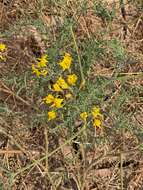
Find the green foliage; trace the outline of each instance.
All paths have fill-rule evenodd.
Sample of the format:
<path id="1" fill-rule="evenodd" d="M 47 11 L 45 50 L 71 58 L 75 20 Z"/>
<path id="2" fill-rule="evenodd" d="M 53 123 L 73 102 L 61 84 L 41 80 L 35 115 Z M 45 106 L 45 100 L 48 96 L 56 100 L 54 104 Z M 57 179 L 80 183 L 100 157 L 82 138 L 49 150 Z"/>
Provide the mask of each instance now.
<path id="1" fill-rule="evenodd" d="M 79 43 L 79 47 L 81 50 L 81 54 L 83 66 L 83 68 L 86 74 L 88 72 L 91 67 L 95 62 L 95 60 L 101 59 L 105 52 L 106 51 L 103 45 L 104 45 L 105 42 L 100 40 L 97 40 L 93 38 L 92 40 L 86 40 L 80 44 Z"/>
<path id="2" fill-rule="evenodd" d="M 95 10 L 95 14 L 103 20 L 103 21 L 108 22 L 112 22 L 115 16 L 115 12 L 114 5 L 113 3 L 112 7 L 110 11 L 109 8 L 108 8 L 106 3 L 101 1 L 95 1 L 94 10 Z"/>
<path id="3" fill-rule="evenodd" d="M 0 181 L 0 190 L 4 190 L 3 187 L 3 185 Z"/>
<path id="4" fill-rule="evenodd" d="M 119 38 L 111 38 L 109 33 L 115 18 L 116 12 L 114 5 L 111 7 L 103 1 L 94 1 L 93 14 L 95 14 L 104 25 L 100 34 L 90 34 L 87 39 L 85 32 L 78 21 L 82 16 L 85 21 L 86 27 L 90 27 L 90 19 L 85 17 L 89 8 L 88 0 L 76 1 L 74 5 L 69 1 L 56 0 L 52 1 L 39 1 L 35 19 L 28 17 L 22 18 L 7 30 L 4 34 L 0 34 L 4 38 L 18 33 L 22 26 L 34 26 L 41 35 L 43 40 L 49 44 L 46 50 L 48 61 L 46 67 L 49 73 L 44 76 L 36 76 L 36 73 L 32 73 L 31 64 L 37 65 L 37 57 L 34 58 L 35 62 L 32 60 L 27 67 L 21 65 L 23 72 L 19 74 L 14 69 L 5 76 L 5 74 L 2 80 L 12 92 L 4 95 L 4 101 L 0 103 L 0 115 L 7 121 L 12 120 L 15 118 L 21 121 L 26 121 L 26 127 L 28 132 L 34 128 L 36 135 L 31 133 L 40 144 L 41 137 L 38 136 L 39 129 L 42 134 L 46 128 L 48 135 L 49 147 L 51 142 L 51 137 L 56 136 L 56 142 L 60 148 L 51 154 L 51 150 L 45 153 L 45 149 L 46 139 L 43 145 L 39 144 L 42 149 L 40 157 L 28 160 L 28 166 L 20 168 L 19 173 L 27 171 L 33 167 L 33 171 L 38 168 L 34 167 L 39 165 L 41 172 L 45 170 L 41 167 L 45 167 L 45 159 L 48 158 L 50 175 L 54 176 L 54 170 L 56 167 L 52 171 L 50 167 L 50 158 L 55 156 L 57 162 L 56 152 L 59 157 L 62 151 L 61 145 L 58 141 L 62 140 L 67 143 L 74 153 L 72 142 L 76 143 L 83 148 L 83 153 L 87 154 L 91 151 L 95 151 L 95 145 L 97 147 L 107 147 L 107 154 L 113 151 L 116 153 L 116 149 L 112 149 L 112 145 L 116 139 L 117 133 L 123 138 L 127 131 L 142 143 L 143 132 L 139 124 L 137 125 L 135 121 L 136 115 L 140 115 L 141 110 L 142 92 L 142 87 L 135 81 L 142 75 L 138 74 L 132 74 L 131 66 L 126 61 L 128 56 L 127 46 L 121 42 Z M 75 85 L 70 86 L 70 89 L 61 89 L 64 91 L 54 91 L 53 86 L 56 82 L 58 78 L 62 76 L 67 83 L 67 74 L 77 74 L 78 79 Z M 57 10 L 56 16 L 63 19 L 61 23 L 53 26 L 46 25 L 41 16 L 42 13 L 46 15 L 44 7 L 47 6 L 56 8 L 51 10 L 50 14 Z M 72 56 L 72 64 L 70 68 L 65 71 L 58 64 L 63 58 L 66 52 Z M 53 103 L 48 103 L 43 99 L 51 93 L 54 97 L 64 99 L 63 107 L 57 108 Z M 94 106 L 100 108 L 101 115 L 98 115 L 102 123 L 102 127 L 94 127 L 93 123 L 92 110 Z M 57 117 L 51 120 L 48 117 L 48 111 L 56 111 Z M 69 159 L 68 166 L 72 168 L 71 163 L 76 167 L 76 154 L 73 159 Z M 10 135 L 18 132 L 19 134 L 23 132 L 25 128 L 15 129 L 14 128 Z M 63 162 L 66 166 L 66 159 L 62 157 L 62 163 L 60 166 L 60 177 L 62 172 L 61 169 L 65 172 L 62 166 Z M 88 114 L 86 121 L 79 115 L 84 112 Z M 21 101 L 19 97 L 28 102 L 28 106 Z M 67 93 L 71 93 L 72 99 L 66 97 Z M 74 135 L 82 129 L 85 129 L 75 137 Z M 3 188 L 0 180 L 0 189 Z M 25 142 L 21 142 L 26 148 Z M 14 179 L 12 175 L 11 179 L 12 183 Z M 37 158 L 41 160 L 37 163 Z M 7 172 L 11 173 L 10 168 Z M 44 133 L 42 137 L 46 138 Z M 75 6 L 78 9 L 74 10 Z M 140 149 L 143 149 L 141 144 Z M 118 145 L 121 143 L 119 140 Z M 59 169 L 55 173 L 58 173 Z"/>
<path id="5" fill-rule="evenodd" d="M 126 57 L 126 53 L 124 48 L 122 44 L 116 39 L 112 39 L 111 41 L 107 42 L 107 45 L 110 46 L 108 47 L 112 49 L 112 53 L 114 57 L 119 62 L 123 62 L 124 61 Z"/>

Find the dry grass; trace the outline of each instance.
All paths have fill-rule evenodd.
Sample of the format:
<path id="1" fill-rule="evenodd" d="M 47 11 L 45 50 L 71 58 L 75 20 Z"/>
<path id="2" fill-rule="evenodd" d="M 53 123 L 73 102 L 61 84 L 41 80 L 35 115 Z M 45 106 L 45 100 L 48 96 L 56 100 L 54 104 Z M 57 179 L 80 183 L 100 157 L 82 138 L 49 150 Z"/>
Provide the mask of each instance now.
<path id="1" fill-rule="evenodd" d="M 12 189 L 34 190 L 38 189 L 43 190 L 57 189 L 62 190 L 68 189 L 79 190 L 110 190 L 124 189 L 131 190 L 142 190 L 143 186 L 143 166 L 142 143 L 143 110 L 142 97 L 143 46 L 143 15 L 138 7 L 142 5 L 140 0 L 137 4 L 131 1 L 125 5 L 126 16 L 124 19 L 120 12 L 119 1 L 115 1 L 108 2 L 107 7 L 110 11 L 112 5 L 115 5 L 115 19 L 109 23 L 105 18 L 95 15 L 94 5 L 94 1 L 90 0 L 84 6 L 84 1 L 35 1 L 36 0 L 28 1 L 5 0 L 0 2 L 1 15 L 0 16 L 1 25 L 0 42 L 5 43 L 8 48 L 6 55 L 7 61 L 0 63 L 0 189 L 5 190 Z M 38 107 L 40 101 L 36 87 L 29 71 L 33 62 L 49 48 L 56 47 L 60 51 L 57 41 L 64 26 L 65 19 L 71 19 L 70 23 L 66 22 L 66 26 L 75 21 L 74 30 L 79 50 L 83 62 L 86 52 L 90 53 L 90 44 L 86 44 L 87 39 L 92 45 L 92 40 L 95 39 L 106 42 L 101 44 L 96 49 L 106 48 L 106 53 L 97 59 L 93 59 L 91 66 L 88 72 L 88 77 L 95 82 L 107 80 L 107 84 L 103 84 L 103 96 L 106 100 L 101 103 L 103 112 L 105 115 L 105 127 L 101 130 L 97 130 L 94 139 L 89 139 L 89 146 L 85 145 L 82 140 L 82 136 L 78 139 L 82 133 L 82 128 L 75 133 L 69 134 L 68 128 L 58 129 L 60 130 L 47 128 L 45 123 L 40 120 L 41 108 Z M 114 38 L 118 39 L 122 43 L 127 55 L 123 62 L 124 64 L 119 65 L 115 56 L 117 48 L 112 46 L 115 44 L 107 44 Z M 71 49 L 74 43 L 66 37 L 62 40 L 64 49 Z M 123 112 L 126 117 L 120 120 L 117 115 Z M 77 129 L 81 124 L 78 120 L 74 123 Z M 126 127 L 128 122 L 132 122 L 132 126 Z M 118 130 L 118 123 L 122 125 Z M 128 99 L 124 102 L 125 96 Z M 62 33 L 66 34 L 67 30 Z M 94 134 L 94 130 L 90 131 Z"/>

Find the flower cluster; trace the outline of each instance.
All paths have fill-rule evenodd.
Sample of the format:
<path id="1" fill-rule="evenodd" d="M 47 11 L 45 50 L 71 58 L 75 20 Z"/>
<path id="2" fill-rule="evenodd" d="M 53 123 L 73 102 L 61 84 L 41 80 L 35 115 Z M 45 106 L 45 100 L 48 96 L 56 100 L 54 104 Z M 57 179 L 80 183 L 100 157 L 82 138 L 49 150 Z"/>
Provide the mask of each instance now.
<path id="1" fill-rule="evenodd" d="M 74 86 L 75 85 L 78 78 L 77 78 L 76 74 L 70 74 L 72 73 L 66 75 L 66 79 L 64 79 L 64 78 L 60 76 L 53 85 L 53 90 L 58 92 L 62 92 L 64 90 L 70 89 L 70 86 Z M 65 56 L 64 54 L 63 60 L 61 60 L 58 64 L 62 69 L 64 71 L 68 70 L 69 71 L 71 67 L 72 61 L 72 57 L 69 55 L 71 54 L 65 53 Z"/>
<path id="2" fill-rule="evenodd" d="M 32 72 L 36 74 L 37 77 L 44 76 L 45 77 L 48 73 L 47 63 L 48 63 L 47 57 L 49 56 L 46 55 L 44 55 L 40 58 L 38 58 L 38 61 L 36 65 L 32 64 Z"/>
<path id="3" fill-rule="evenodd" d="M 101 128 L 102 126 L 103 114 L 102 116 L 100 108 L 95 106 L 96 107 L 93 107 L 91 111 L 92 119 L 93 126 L 96 128 L 96 127 Z M 87 112 L 84 112 L 80 113 L 80 116 L 82 120 L 86 123 L 87 122 L 88 114 Z"/>
<path id="4" fill-rule="evenodd" d="M 43 98 L 43 103 L 44 103 L 49 106 L 48 107 L 48 114 L 47 112 L 48 121 L 55 120 L 58 116 L 59 118 L 58 110 L 64 107 L 64 105 L 67 104 L 68 99 L 72 100 L 74 96 L 73 91 L 73 87 L 76 86 L 76 81 L 77 83 L 78 78 L 76 74 L 72 72 L 71 65 L 72 67 L 72 58 L 70 54 L 69 53 L 65 53 L 62 60 L 57 63 L 62 72 L 55 78 L 51 80 L 52 85 L 49 85 L 49 92 L 46 97 Z M 92 123 L 95 128 L 98 127 L 98 128 L 102 127 L 102 125 L 103 115 L 102 115 L 99 107 L 93 107 L 90 113 L 84 112 L 80 113 L 80 118 L 84 121 L 82 122 L 87 123 L 88 117 L 90 117 L 92 121 Z M 37 64 L 33 64 L 32 66 L 32 70 L 34 74 L 38 77 L 42 76 L 46 77 L 48 73 L 48 68 L 47 64 L 48 62 L 47 58 L 48 56 L 47 55 L 43 55 L 40 59 L 39 57 Z"/>
<path id="5" fill-rule="evenodd" d="M 0 60 L 4 61 L 7 60 L 3 57 L 2 53 L 3 55 L 3 51 L 4 53 L 7 49 L 6 45 L 2 43 L 0 43 Z"/>
<path id="6" fill-rule="evenodd" d="M 54 80 L 54 81 L 50 89 L 52 92 L 48 94 L 45 98 L 43 98 L 44 103 L 48 105 L 49 107 L 48 117 L 48 121 L 55 119 L 57 116 L 57 109 L 59 109 L 63 107 L 66 102 L 67 99 L 71 99 L 73 96 L 74 95 L 70 92 L 72 91 L 71 89 L 73 85 L 74 87 L 76 83 L 78 78 L 76 74 L 72 73 L 71 72 L 72 58 L 70 54 L 69 53 L 65 53 L 62 60 L 58 63 L 56 64 L 59 65 L 63 72 L 62 71 L 62 75 L 58 76 L 58 78 Z M 44 76 L 45 76 L 48 74 L 47 65 L 48 61 L 47 60 L 47 55 L 43 55 L 42 57 L 38 59 L 38 62 L 35 66 L 33 63 L 32 68 L 33 73 L 35 73 L 37 77 Z M 62 92 L 62 96 L 61 98 L 61 94 Z"/>
<path id="7" fill-rule="evenodd" d="M 59 77 L 52 86 L 52 90 L 55 92 L 63 92 L 66 98 L 68 99 L 72 97 L 72 94 L 68 91 L 70 91 L 71 86 L 74 86 L 77 80 L 77 78 L 76 74 L 66 74 L 66 77 L 64 74 L 66 73 L 63 73 L 63 76 L 59 76 Z M 56 97 L 55 97 L 51 94 L 50 94 L 44 98 L 46 104 L 51 104 L 50 108 L 51 107 L 60 108 L 64 106 L 64 101 L 67 99 Z M 67 70 L 69 71 L 71 67 L 72 62 L 72 58 L 69 53 L 65 53 L 65 54 L 62 61 L 61 61 L 57 64 L 62 68 L 63 72 Z M 58 115 L 57 114 L 54 110 L 48 112 L 48 116 L 49 120 L 56 119 L 54 118 Z M 59 96 L 58 94 L 57 96 Z M 66 93 L 67 92 L 69 93 Z"/>
<path id="8" fill-rule="evenodd" d="M 55 97 L 51 94 L 50 94 L 44 98 L 46 104 L 51 104 L 50 108 L 56 108 L 54 109 L 62 108 L 64 106 L 66 99 L 68 99 L 72 98 L 71 89 L 71 87 L 75 85 L 77 81 L 78 78 L 77 78 L 76 74 L 71 74 L 71 71 L 70 71 L 72 63 L 72 58 L 70 54 L 66 53 L 65 54 L 63 57 L 63 61 L 62 59 L 58 64 L 61 68 L 63 72 L 63 76 L 59 76 L 55 81 L 52 86 L 52 89 L 54 93 L 62 93 L 61 92 L 63 93 L 65 98 L 61 98 L 60 99 L 59 94 L 56 94 L 56 97 Z M 56 111 L 53 110 L 48 112 L 48 120 L 52 120 L 56 118 L 57 116 L 57 115 Z M 67 70 L 68 72 L 68 73 L 66 72 Z"/>

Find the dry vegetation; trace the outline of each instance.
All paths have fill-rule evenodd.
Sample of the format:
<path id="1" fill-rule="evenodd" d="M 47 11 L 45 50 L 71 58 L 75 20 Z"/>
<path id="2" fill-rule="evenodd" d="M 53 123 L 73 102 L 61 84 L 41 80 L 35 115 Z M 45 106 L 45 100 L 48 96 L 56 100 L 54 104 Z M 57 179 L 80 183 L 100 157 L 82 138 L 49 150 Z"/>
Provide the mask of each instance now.
<path id="1" fill-rule="evenodd" d="M 143 69 L 143 5 L 142 0 L 105 1 L 93 0 L 36 0 L 0 0 L 0 43 L 6 44 L 8 50 L 3 54 L 7 61 L 0 61 L 0 190 L 66 190 L 70 189 L 75 190 L 142 190 L 143 188 L 143 116 L 143 77 L 142 73 Z M 104 119 L 103 128 L 94 130 L 90 124 L 86 132 L 80 134 L 80 129 L 83 124 L 79 118 L 74 112 L 65 110 L 71 116 L 65 119 L 65 124 L 56 123 L 52 123 L 49 129 L 46 119 L 41 116 L 45 107 L 41 103 L 41 97 L 46 96 L 45 88 L 40 86 L 45 85 L 44 81 L 38 84 L 31 71 L 31 65 L 35 62 L 37 58 L 47 52 L 53 64 L 64 51 L 70 52 L 76 62 L 80 57 L 84 74 L 86 76 L 88 93 L 81 89 L 80 98 L 79 109 L 88 109 L 87 104 L 83 102 L 96 96 L 94 100 L 101 108 Z M 77 52 L 72 34 L 71 26 L 75 37 L 78 48 Z M 94 84 L 89 86 L 91 80 Z M 72 110 L 72 106 L 67 108 Z"/>

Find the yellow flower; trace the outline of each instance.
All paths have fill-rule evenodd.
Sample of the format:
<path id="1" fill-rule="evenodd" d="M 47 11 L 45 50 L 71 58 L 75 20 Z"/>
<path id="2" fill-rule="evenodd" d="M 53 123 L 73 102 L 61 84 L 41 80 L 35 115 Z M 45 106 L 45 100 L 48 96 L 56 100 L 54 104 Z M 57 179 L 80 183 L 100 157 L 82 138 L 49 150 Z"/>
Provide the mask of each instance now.
<path id="1" fill-rule="evenodd" d="M 1 43 L 0 44 L 0 51 L 2 52 L 7 49 L 5 44 Z"/>
<path id="2" fill-rule="evenodd" d="M 44 55 L 40 58 L 38 58 L 39 62 L 37 64 L 38 67 L 41 68 L 46 67 L 47 61 L 48 63 L 47 57 L 49 56 L 46 55 Z"/>
<path id="3" fill-rule="evenodd" d="M 93 117 L 96 118 L 98 116 L 103 117 L 101 113 L 100 112 L 100 108 L 96 107 L 93 107 L 92 112 Z"/>
<path id="4" fill-rule="evenodd" d="M 74 74 L 69 75 L 67 76 L 67 80 L 68 84 L 72 85 L 76 85 L 75 84 L 77 80 L 77 76 Z"/>
<path id="5" fill-rule="evenodd" d="M 63 89 L 68 89 L 70 87 L 68 85 L 62 77 L 59 77 L 59 78 L 56 83 Z"/>
<path id="6" fill-rule="evenodd" d="M 32 64 L 32 70 L 33 72 L 31 73 L 35 73 L 38 78 L 41 74 L 41 72 L 36 68 L 35 67 L 35 66 L 36 65 Z"/>
<path id="7" fill-rule="evenodd" d="M 54 85 L 53 83 L 53 87 L 54 91 L 58 91 L 56 92 L 62 91 L 62 88 L 58 85 L 60 84 L 55 83 Z"/>
<path id="8" fill-rule="evenodd" d="M 45 69 L 44 68 L 41 72 L 42 77 L 43 76 L 46 76 L 48 73 L 49 72 Z"/>
<path id="9" fill-rule="evenodd" d="M 50 94 L 43 99 L 44 100 L 46 104 L 51 104 L 52 103 L 51 107 L 54 107 L 59 108 L 63 107 L 62 103 L 64 99 L 59 98 L 55 98 L 52 94 Z"/>
<path id="10" fill-rule="evenodd" d="M 47 104 L 53 103 L 54 101 L 54 96 L 51 94 L 50 94 L 43 99 L 46 103 Z"/>
<path id="11" fill-rule="evenodd" d="M 80 116 L 83 121 L 86 122 L 87 118 L 88 117 L 87 112 L 84 112 L 80 113 Z"/>
<path id="12" fill-rule="evenodd" d="M 62 104 L 64 99 L 59 98 L 55 98 L 52 94 L 50 94 L 43 99 L 44 100 L 46 104 L 51 104 L 52 103 L 51 107 L 53 107 L 60 108 L 64 106 Z"/>
<path id="13" fill-rule="evenodd" d="M 72 56 L 71 58 L 70 54 L 66 53 L 65 52 L 64 59 L 58 63 L 62 68 L 64 72 L 65 70 L 70 68 L 72 61 Z"/>
<path id="14" fill-rule="evenodd" d="M 48 121 L 55 119 L 57 115 L 55 111 L 49 111 L 48 114 Z"/>
<path id="15" fill-rule="evenodd" d="M 58 98 L 54 98 L 53 104 L 50 106 L 53 107 L 59 108 L 63 107 L 63 103 L 62 105 L 64 99 Z"/>
<path id="16" fill-rule="evenodd" d="M 101 120 L 95 118 L 93 121 L 93 126 L 95 127 L 99 127 L 100 129 L 101 125 Z"/>

